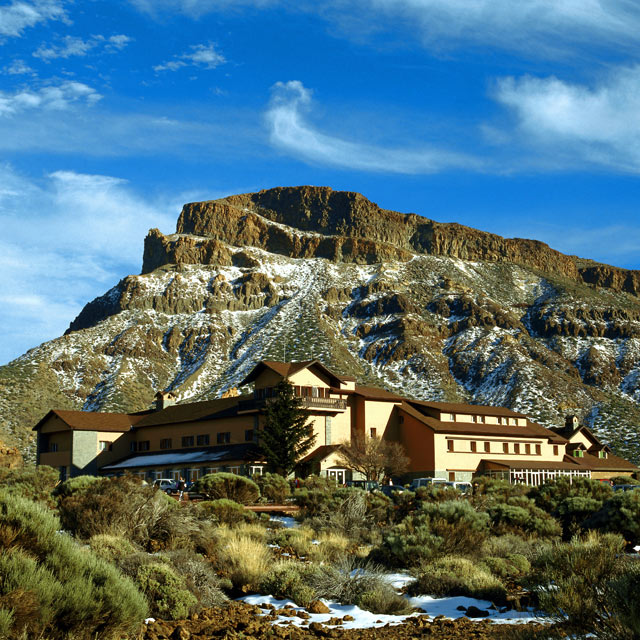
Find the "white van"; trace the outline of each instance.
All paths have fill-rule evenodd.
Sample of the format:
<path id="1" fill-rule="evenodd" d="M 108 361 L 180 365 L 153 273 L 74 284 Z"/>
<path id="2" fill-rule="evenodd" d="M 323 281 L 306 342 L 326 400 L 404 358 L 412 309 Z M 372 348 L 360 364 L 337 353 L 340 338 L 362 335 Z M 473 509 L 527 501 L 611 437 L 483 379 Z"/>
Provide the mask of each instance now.
<path id="1" fill-rule="evenodd" d="M 417 478 L 412 480 L 410 487 L 411 490 L 414 491 L 420 487 L 431 487 L 439 485 L 444 485 L 447 481 L 441 478 L 433 478 L 429 477 L 427 478 Z"/>

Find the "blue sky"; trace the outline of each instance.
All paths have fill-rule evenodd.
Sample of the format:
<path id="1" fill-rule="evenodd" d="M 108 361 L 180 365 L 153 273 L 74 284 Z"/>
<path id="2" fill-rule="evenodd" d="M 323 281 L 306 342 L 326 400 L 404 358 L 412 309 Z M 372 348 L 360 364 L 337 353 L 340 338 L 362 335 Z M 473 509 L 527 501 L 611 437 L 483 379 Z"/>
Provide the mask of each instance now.
<path id="1" fill-rule="evenodd" d="M 275 0 L 0 0 L 0 325 L 0 362 L 7 362 L 29 348 L 61 334 L 84 304 L 128 274 L 140 272 L 144 234 L 153 226 L 172 233 L 182 203 L 282 185 L 312 184 L 357 191 L 384 207 L 460 223 L 505 235 L 540 239 L 561 251 L 630 268 L 640 268 L 640 181 L 640 5 L 632 0 L 347 0 L 282 2 Z"/>

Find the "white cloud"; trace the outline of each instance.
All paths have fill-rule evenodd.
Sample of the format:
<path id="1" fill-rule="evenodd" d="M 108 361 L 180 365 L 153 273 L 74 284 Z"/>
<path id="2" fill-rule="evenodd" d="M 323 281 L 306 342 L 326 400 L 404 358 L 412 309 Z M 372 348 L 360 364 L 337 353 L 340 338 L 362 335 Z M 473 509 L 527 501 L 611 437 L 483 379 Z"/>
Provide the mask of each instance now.
<path id="1" fill-rule="evenodd" d="M 65 0 L 35 0 L 31 2 L 16 0 L 12 0 L 11 4 L 5 5 L 0 7 L 0 35 L 7 36 L 21 36 L 23 31 L 27 28 L 49 20 L 65 20 L 66 16 L 64 8 Z"/>
<path id="2" fill-rule="evenodd" d="M 61 335 L 86 302 L 103 293 L 125 275 L 139 272 L 142 258 L 143 240 L 149 227 L 158 227 L 166 233 L 173 231 L 178 210 L 172 199 L 169 205 L 166 199 L 156 201 L 139 197 L 124 180 L 108 176 L 89 175 L 66 171 L 54 172 L 40 182 L 20 175 L 7 166 L 0 166 L 0 225 L 3 230 L 0 246 L 0 324 L 3 328 L 4 339 L 0 348 L 0 364 L 43 341 Z"/>
<path id="3" fill-rule="evenodd" d="M 2 69 L 2 73 L 9 75 L 24 75 L 34 73 L 34 70 L 26 64 L 24 60 L 20 59 L 14 59 L 11 64 L 7 65 Z"/>
<path id="4" fill-rule="evenodd" d="M 310 109 L 311 101 L 311 92 L 299 81 L 290 81 L 285 83 L 279 82 L 272 88 L 272 98 L 266 114 L 272 143 L 281 149 L 309 162 L 358 170 L 393 173 L 420 174 L 432 173 L 453 168 L 474 169 L 482 169 L 482 163 L 473 157 L 435 148 L 411 149 L 392 149 L 382 148 L 358 142 L 349 141 L 322 133 L 306 121 L 303 114 Z"/>
<path id="5" fill-rule="evenodd" d="M 30 109 L 57 110 L 65 110 L 71 107 L 74 103 L 81 102 L 91 105 L 100 100 L 102 96 L 86 84 L 74 81 L 65 81 L 58 85 L 52 85 L 44 86 L 38 89 L 24 89 L 12 93 L 0 92 L 0 116 L 10 116 Z"/>
<path id="6" fill-rule="evenodd" d="M 177 12 L 182 13 L 196 19 L 209 13 L 224 11 L 253 6 L 260 8 L 281 4 L 280 0 L 129 0 L 130 3 L 140 11 L 150 14 L 155 14 L 159 12 Z"/>
<path id="7" fill-rule="evenodd" d="M 495 98 L 512 111 L 516 118 L 518 130 L 525 144 L 552 150 L 558 161 L 576 164 L 582 162 L 601 164 L 633 171 L 640 171 L 640 66 L 616 70 L 603 80 L 592 87 L 564 82 L 556 77 L 538 78 L 527 76 L 517 79 L 510 77 L 502 79 L 496 85 Z"/>
<path id="8" fill-rule="evenodd" d="M 188 66 L 195 66 L 207 69 L 213 69 L 226 62 L 226 60 L 223 55 L 216 51 L 215 46 L 210 43 L 207 45 L 200 44 L 191 46 L 191 51 L 174 57 L 174 60 L 169 61 L 153 67 L 156 72 L 161 71 L 176 71 L 181 68 Z"/>
<path id="9" fill-rule="evenodd" d="M 62 44 L 49 46 L 41 45 L 32 55 L 45 61 L 60 58 L 68 58 L 74 56 L 86 56 L 90 51 L 99 47 L 104 47 L 104 50 L 110 53 L 122 50 L 132 39 L 124 34 L 119 34 L 106 38 L 101 35 L 95 35 L 85 40 L 81 38 L 67 35 L 62 40 Z"/>

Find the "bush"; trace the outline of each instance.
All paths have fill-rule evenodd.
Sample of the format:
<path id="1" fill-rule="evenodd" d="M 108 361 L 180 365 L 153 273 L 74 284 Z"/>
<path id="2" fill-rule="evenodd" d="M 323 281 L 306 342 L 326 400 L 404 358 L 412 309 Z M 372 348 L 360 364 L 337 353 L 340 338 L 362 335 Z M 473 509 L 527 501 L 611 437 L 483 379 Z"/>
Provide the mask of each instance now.
<path id="1" fill-rule="evenodd" d="M 499 535 L 509 533 L 515 533 L 523 536 L 556 537 L 562 535 L 562 529 L 559 523 L 548 513 L 536 506 L 534 500 L 521 496 L 509 498 L 506 503 L 496 501 L 492 499 L 486 507 L 488 515 L 491 519 L 493 532 Z"/>
<path id="2" fill-rule="evenodd" d="M 483 557 L 481 565 L 486 567 L 489 572 L 502 580 L 508 579 L 513 580 L 517 580 L 529 574 L 531 568 L 531 564 L 525 556 L 520 554 L 513 554 L 506 557 L 491 556 Z"/>
<path id="3" fill-rule="evenodd" d="M 333 562 L 345 555 L 352 544 L 348 537 L 336 532 L 327 531 L 319 534 L 315 545 L 312 541 L 308 554 L 309 558 L 314 561 L 325 562 Z"/>
<path id="4" fill-rule="evenodd" d="M 489 515 L 475 511 L 467 501 L 450 501 L 439 503 L 424 503 L 419 512 L 409 516 L 393 528 L 384 536 L 382 545 L 375 553 L 375 557 L 393 566 L 414 566 L 443 554 L 466 553 L 475 553 L 488 534 Z"/>
<path id="5" fill-rule="evenodd" d="M 305 607 L 318 598 L 315 590 L 307 583 L 309 575 L 317 569 L 314 565 L 306 565 L 293 561 L 280 561 L 271 568 L 263 577 L 259 585 L 260 592 L 272 595 L 277 598 L 290 598 L 299 606 Z"/>
<path id="6" fill-rule="evenodd" d="M 541 541 L 537 539 L 525 539 L 520 536 L 512 534 L 508 534 L 500 536 L 491 536 L 485 540 L 480 549 L 480 557 L 488 556 L 505 557 L 513 555 L 521 555 L 530 560 L 534 557 L 540 554 L 541 550 L 550 546 L 550 542 Z"/>
<path id="7" fill-rule="evenodd" d="M 58 509 L 64 529 L 83 539 L 88 539 L 95 535 L 106 534 L 124 537 L 144 548 L 153 550 L 175 546 L 190 546 L 192 537 L 197 534 L 198 524 L 191 509 L 181 506 L 173 499 L 151 486 L 144 486 L 133 475 L 103 479 L 84 490 L 59 499 Z"/>
<path id="8" fill-rule="evenodd" d="M 268 500 L 277 504 L 283 504 L 291 493 L 290 486 L 288 480 L 282 476 L 274 473 L 268 473 L 257 477 L 257 482 L 262 496 Z"/>
<path id="9" fill-rule="evenodd" d="M 601 509 L 604 503 L 611 498 L 613 493 L 612 489 L 608 484 L 586 478 L 575 478 L 569 479 L 563 477 L 530 490 L 528 495 L 535 500 L 536 505 L 559 520 L 563 529 L 563 539 L 568 540 L 577 532 L 582 522 Z"/>
<path id="10" fill-rule="evenodd" d="M 567 620 L 573 628 L 591 631 L 606 618 L 610 616 L 610 599 L 608 585 L 622 574 L 625 562 L 622 556 L 624 542 L 621 536 L 591 532 L 585 537 L 574 537 L 569 543 L 559 544 L 541 552 L 534 562 L 537 573 L 533 578 L 540 605 L 543 610 L 561 621 Z M 553 589 L 547 586 L 553 583 Z"/>
<path id="11" fill-rule="evenodd" d="M 84 492 L 95 487 L 96 483 L 103 482 L 104 478 L 99 478 L 95 476 L 82 475 L 72 478 L 70 478 L 58 485 L 53 491 L 53 495 L 56 497 L 67 497 L 79 492 Z"/>
<path id="12" fill-rule="evenodd" d="M 272 556 L 268 548 L 261 542 L 255 540 L 248 536 L 229 531 L 217 550 L 216 567 L 225 577 L 229 578 L 234 588 L 239 591 L 244 592 L 255 590 L 258 585 L 273 563 Z"/>
<path id="13" fill-rule="evenodd" d="M 333 491 L 336 487 L 336 481 L 325 476 L 311 475 L 301 481 L 301 486 L 308 490 Z"/>
<path id="14" fill-rule="evenodd" d="M 194 492 L 204 495 L 208 500 L 229 499 L 241 504 L 248 504 L 255 503 L 260 494 L 258 486 L 254 481 L 246 477 L 230 473 L 217 472 L 217 473 L 207 474 L 199 479 L 194 486 Z"/>
<path id="15" fill-rule="evenodd" d="M 197 504 L 197 510 L 203 515 L 220 523 L 227 524 L 234 524 L 242 522 L 246 522 L 256 518 L 254 513 L 245 509 L 243 505 L 229 499 L 222 498 L 217 500 L 205 501 Z"/>
<path id="16" fill-rule="evenodd" d="M 308 556 L 312 546 L 312 540 L 315 535 L 314 531 L 304 526 L 299 528 L 284 528 L 275 530 L 270 537 L 270 542 L 277 545 L 287 552 L 292 552 L 299 557 Z"/>
<path id="17" fill-rule="evenodd" d="M 19 635 L 25 627 L 29 633 L 57 638 L 73 635 L 78 638 L 107 638 L 134 631 L 147 614 L 146 603 L 131 581 L 121 575 L 116 568 L 99 558 L 89 550 L 79 547 L 71 537 L 58 533 L 61 524 L 45 507 L 6 492 L 0 492 L 0 547 L 4 550 L 0 554 L 0 609 L 12 609 L 12 635 Z"/>
<path id="18" fill-rule="evenodd" d="M 119 560 L 140 550 L 135 545 L 125 538 L 106 534 L 99 534 L 89 539 L 89 546 L 94 553 L 108 562 L 118 565 Z"/>
<path id="19" fill-rule="evenodd" d="M 456 596 L 464 596 L 486 600 L 499 604 L 506 602 L 506 590 L 501 581 L 490 572 L 487 568 L 477 564 L 467 558 L 452 556 L 448 556 L 436 560 L 421 567 L 417 580 L 409 586 L 409 592 L 413 595 Z"/>
<path id="20" fill-rule="evenodd" d="M 11 469 L 0 467 L 0 489 L 4 491 L 8 491 L 18 496 L 53 506 L 52 496 L 52 492 L 59 481 L 59 472 L 53 468 L 45 465 L 41 465 L 37 467 L 24 467 L 16 469 Z"/>
<path id="21" fill-rule="evenodd" d="M 640 480 L 630 476 L 617 476 L 610 479 L 611 483 L 614 485 L 640 485 Z"/>
<path id="22" fill-rule="evenodd" d="M 610 500 L 604 503 L 601 509 L 584 521 L 583 526 L 590 529 L 595 529 L 605 532 L 618 533 L 623 536 L 629 546 L 636 546 L 640 541 L 640 488 L 628 491 L 615 492 Z"/>

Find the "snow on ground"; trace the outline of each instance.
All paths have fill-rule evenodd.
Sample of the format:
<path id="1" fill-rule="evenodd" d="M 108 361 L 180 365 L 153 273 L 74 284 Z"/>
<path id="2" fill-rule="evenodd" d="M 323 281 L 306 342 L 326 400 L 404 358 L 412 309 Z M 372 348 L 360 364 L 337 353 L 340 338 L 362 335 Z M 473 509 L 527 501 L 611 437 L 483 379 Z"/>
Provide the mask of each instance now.
<path id="1" fill-rule="evenodd" d="M 287 516 L 272 516 L 270 519 L 271 522 L 279 522 L 286 528 L 295 528 L 299 526 L 299 524 L 293 517 Z"/>
<path id="2" fill-rule="evenodd" d="M 422 609 L 432 618 L 441 615 L 451 619 L 459 618 L 465 616 L 465 611 L 457 608 L 474 606 L 482 610 L 489 610 L 490 616 L 486 619 L 496 623 L 526 623 L 534 621 L 544 623 L 546 619 L 535 615 L 534 611 L 506 611 L 501 613 L 497 610 L 490 610 L 491 602 L 464 597 L 435 598 L 428 596 L 420 596 L 413 598 L 409 598 L 411 605 Z M 423 614 L 418 612 L 410 615 L 395 615 L 375 614 L 361 609 L 354 605 L 343 605 L 327 600 L 323 600 L 331 612 L 327 614 L 309 614 L 309 619 L 304 619 L 293 616 L 279 616 L 274 624 L 290 623 L 299 626 L 306 625 L 312 622 L 325 623 L 331 618 L 342 618 L 347 615 L 352 616 L 355 620 L 343 622 L 339 628 L 368 628 L 402 624 L 407 618 Z M 292 613 L 306 611 L 303 607 L 297 607 L 293 601 L 286 599 L 277 599 L 272 596 L 264 595 L 250 595 L 239 599 L 249 604 L 259 606 L 269 604 L 273 605 L 276 609 L 291 608 Z M 270 611 L 265 609 L 265 615 Z"/>

